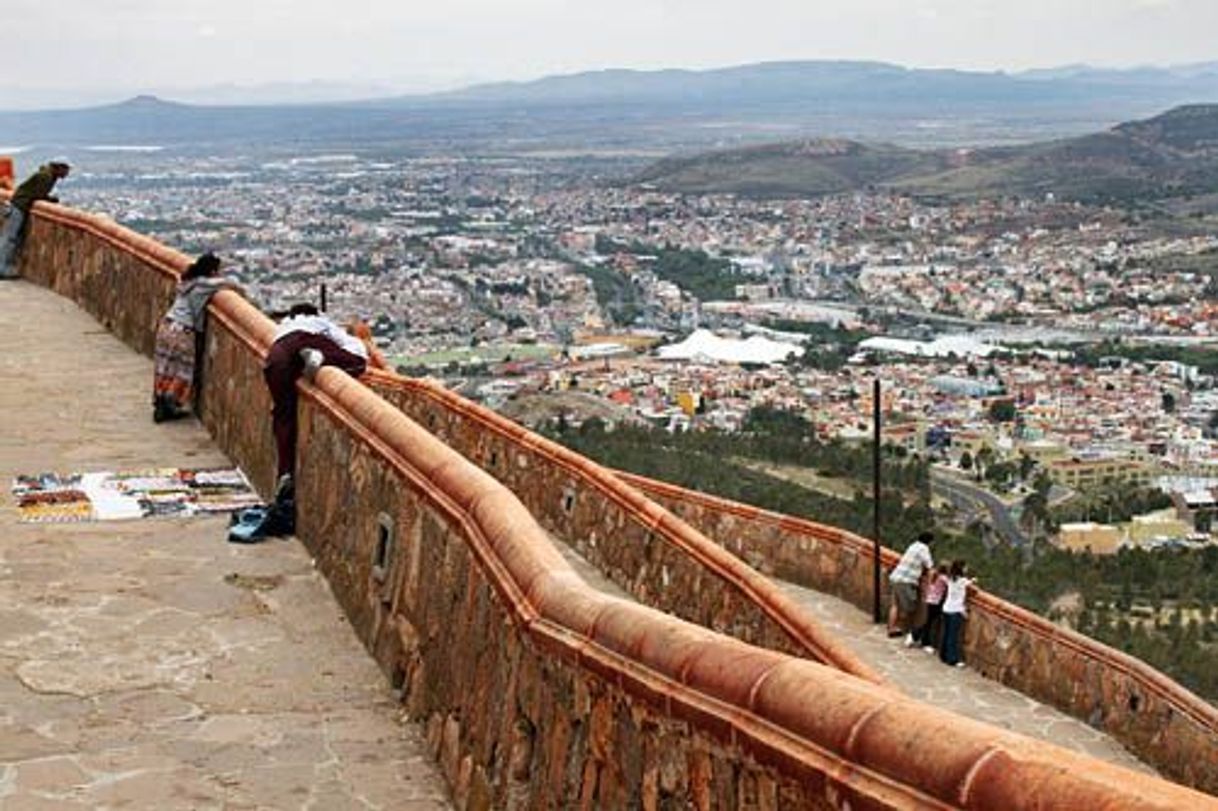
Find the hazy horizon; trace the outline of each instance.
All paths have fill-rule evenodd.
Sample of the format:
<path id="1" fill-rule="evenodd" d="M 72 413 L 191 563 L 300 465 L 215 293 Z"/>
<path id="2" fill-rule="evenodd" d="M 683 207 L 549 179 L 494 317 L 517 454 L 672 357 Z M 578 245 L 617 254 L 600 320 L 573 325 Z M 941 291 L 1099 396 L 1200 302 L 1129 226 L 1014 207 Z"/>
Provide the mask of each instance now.
<path id="1" fill-rule="evenodd" d="M 836 60 L 879 61 L 917 67 L 1009 72 L 1081 64 L 1104 68 L 1192 64 L 1218 58 L 1210 33 L 1218 24 L 1218 5 L 1202 0 L 1106 0 L 1101 11 L 1089 0 L 1029 0 L 1017 7 L 997 0 L 870 0 L 813 4 L 798 0 L 756 0 L 747 4 L 717 0 L 625 0 L 577 5 L 559 0 L 452 0 L 444 4 L 391 3 L 384 0 L 353 0 L 336 20 L 333 6 L 313 0 L 277 0 L 256 4 L 226 0 L 189 0 L 171 5 L 135 0 L 101 4 L 72 0 L 47 5 L 36 0 L 15 0 L 7 14 L 13 34 L 0 57 L 6 80 L 0 88 L 0 109 L 25 109 L 82 106 L 148 93 L 197 103 L 242 94 L 256 101 L 322 101 L 445 90 L 483 82 L 516 81 L 602 69 L 705 69 L 771 61 Z"/>

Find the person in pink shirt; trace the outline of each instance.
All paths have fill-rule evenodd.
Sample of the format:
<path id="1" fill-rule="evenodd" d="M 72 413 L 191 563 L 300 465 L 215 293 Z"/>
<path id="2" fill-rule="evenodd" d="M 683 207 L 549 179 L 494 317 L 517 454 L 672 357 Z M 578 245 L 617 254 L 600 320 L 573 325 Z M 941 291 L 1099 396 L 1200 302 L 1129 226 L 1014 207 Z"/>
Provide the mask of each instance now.
<path id="1" fill-rule="evenodd" d="M 924 586 L 923 595 L 926 611 L 926 620 L 914 633 L 915 642 L 928 652 L 932 653 L 936 651 L 940 631 L 942 608 L 948 587 L 947 566 L 941 563 L 927 575 Z"/>

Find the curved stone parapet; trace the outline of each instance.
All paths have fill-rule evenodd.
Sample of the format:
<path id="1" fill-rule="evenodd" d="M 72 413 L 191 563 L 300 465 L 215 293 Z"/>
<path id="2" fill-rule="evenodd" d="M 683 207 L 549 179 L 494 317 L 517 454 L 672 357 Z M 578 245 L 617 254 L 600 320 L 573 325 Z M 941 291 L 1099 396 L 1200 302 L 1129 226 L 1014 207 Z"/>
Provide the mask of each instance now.
<path id="1" fill-rule="evenodd" d="M 894 690 L 808 660 L 751 645 L 655 610 L 591 590 L 569 566 L 525 505 L 498 481 L 362 384 L 332 369 L 322 369 L 314 384 L 301 383 L 297 529 L 364 642 L 387 674 L 410 715 L 428 723 L 428 738 L 462 808 L 714 808 L 1217 809 L 1218 799 L 919 704 Z M 220 294 L 212 303 L 202 403 L 205 420 L 220 444 L 264 481 L 271 447 L 260 366 L 272 327 L 258 311 L 234 295 Z M 75 223 L 36 217 L 34 239 L 72 245 L 79 270 L 38 266 L 64 257 L 54 246 L 35 246 L 22 269 L 30 278 L 70 279 L 74 294 L 88 296 L 105 280 L 143 271 L 133 249 L 82 233 Z M 106 297 L 109 324 L 134 326 L 151 308 L 149 301 Z"/>
<path id="2" fill-rule="evenodd" d="M 599 465 L 434 382 L 374 371 L 364 378 L 374 390 L 509 487 L 550 531 L 568 540 L 586 558 L 642 602 L 751 643 L 810 657 L 871 681 L 883 681 L 877 673 L 833 637 L 772 582 Z"/>
<path id="3" fill-rule="evenodd" d="M 966 658 L 975 671 L 1103 729 L 1142 759 L 1176 780 L 1218 793 L 1218 709 L 1144 662 L 978 589 L 970 589 L 965 641 Z M 872 588 L 872 541 L 840 529 L 771 512 L 631 474 L 618 475 L 661 502 L 736 554 L 780 578 L 845 599 L 870 611 Z M 884 548 L 881 561 L 886 571 L 896 565 L 899 555 Z"/>

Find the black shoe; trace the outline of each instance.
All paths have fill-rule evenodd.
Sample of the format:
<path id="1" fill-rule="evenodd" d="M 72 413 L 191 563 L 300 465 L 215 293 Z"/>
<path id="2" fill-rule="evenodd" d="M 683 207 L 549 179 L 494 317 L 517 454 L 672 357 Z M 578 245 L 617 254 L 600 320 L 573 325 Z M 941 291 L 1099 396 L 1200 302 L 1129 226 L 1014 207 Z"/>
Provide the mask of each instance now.
<path id="1" fill-rule="evenodd" d="M 154 404 L 153 421 L 158 424 L 166 421 L 172 418 L 172 414 L 166 407 L 164 401 L 158 399 Z"/>
<path id="2" fill-rule="evenodd" d="M 295 513 L 294 500 L 289 499 L 279 501 L 269 507 L 267 520 L 264 529 L 267 537 L 285 537 L 293 535 L 295 530 Z"/>
<path id="3" fill-rule="evenodd" d="M 184 418 L 190 414 L 189 410 L 180 408 L 171 398 L 162 395 L 157 397 L 154 401 L 154 410 L 153 419 L 155 423 L 159 423 Z"/>

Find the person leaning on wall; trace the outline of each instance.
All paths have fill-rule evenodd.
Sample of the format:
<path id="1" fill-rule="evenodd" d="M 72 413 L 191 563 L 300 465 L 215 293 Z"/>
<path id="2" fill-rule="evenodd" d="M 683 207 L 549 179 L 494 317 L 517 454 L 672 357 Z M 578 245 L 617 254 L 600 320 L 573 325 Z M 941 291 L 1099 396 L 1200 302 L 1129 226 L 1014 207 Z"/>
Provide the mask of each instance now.
<path id="1" fill-rule="evenodd" d="M 9 201 L 9 213 L 0 234 L 0 279 L 17 279 L 15 262 L 26 232 L 30 211 L 34 203 L 39 201 L 58 202 L 58 198 L 51 194 L 57 182 L 70 174 L 70 166 L 66 158 L 59 157 L 51 160 L 18 186 Z"/>
<path id="2" fill-rule="evenodd" d="M 272 401 L 272 423 L 277 459 L 277 480 L 274 497 L 268 508 L 234 517 L 237 525 L 230 533 L 228 540 L 241 543 L 256 543 L 268 537 L 292 535 L 295 528 L 295 489 L 293 477 L 295 466 L 297 438 L 297 380 L 303 376 L 311 381 L 322 366 L 332 366 L 356 378 L 377 361 L 371 356 L 373 347 L 370 331 L 361 338 L 322 315 L 313 304 L 301 303 L 280 315 L 277 329 L 264 364 L 263 373 Z"/>
<path id="3" fill-rule="evenodd" d="M 244 295 L 242 288 L 234 281 L 220 275 L 221 261 L 215 254 L 208 252 L 198 257 L 181 275 L 173 303 L 159 323 L 155 340 L 153 394 L 153 420 L 158 423 L 187 416 L 191 413 L 199 370 L 201 343 L 206 326 L 207 308 L 212 296 L 221 290 L 231 290 Z"/>
<path id="4" fill-rule="evenodd" d="M 228 541 L 238 543 L 258 543 L 266 538 L 290 535 L 295 531 L 295 492 L 294 477 L 297 437 L 297 381 L 301 376 L 312 381 L 322 366 L 332 366 L 353 377 L 360 377 L 368 368 L 388 368 L 384 358 L 377 348 L 367 324 L 357 320 L 343 327 L 326 317 L 311 303 L 294 304 L 287 312 L 269 314 L 279 322 L 264 364 L 263 373 L 272 401 L 272 422 L 277 458 L 277 481 L 273 501 L 268 507 L 235 514 Z"/>

